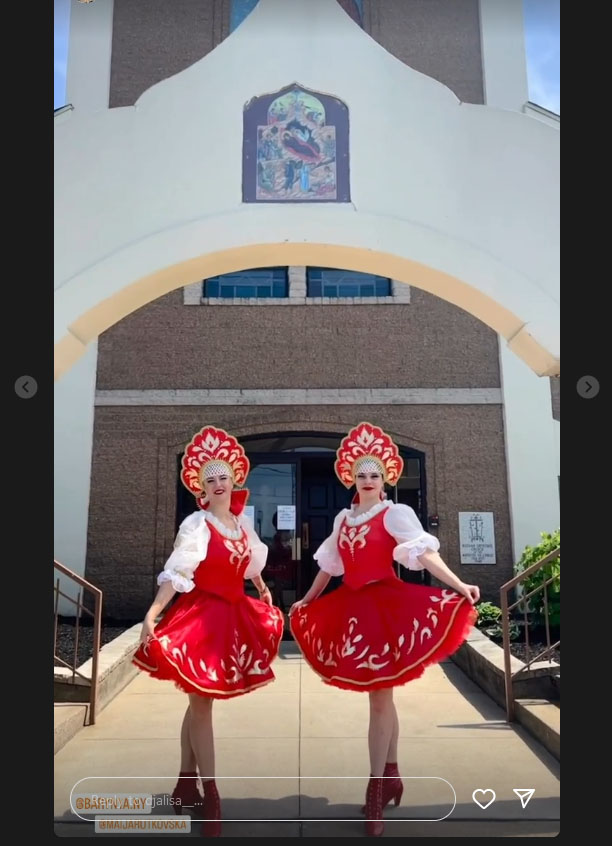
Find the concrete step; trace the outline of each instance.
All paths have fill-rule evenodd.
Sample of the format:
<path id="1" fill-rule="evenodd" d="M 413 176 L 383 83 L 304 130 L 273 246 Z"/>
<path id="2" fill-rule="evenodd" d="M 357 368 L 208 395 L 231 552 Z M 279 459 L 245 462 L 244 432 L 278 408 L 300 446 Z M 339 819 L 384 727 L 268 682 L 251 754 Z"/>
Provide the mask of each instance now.
<path id="1" fill-rule="evenodd" d="M 515 712 L 517 721 L 527 729 L 556 759 L 560 761 L 560 702 L 547 699 L 530 699 L 525 698 L 515 700 Z"/>
<path id="2" fill-rule="evenodd" d="M 54 692 L 55 696 L 54 713 L 55 730 L 54 739 L 54 754 L 63 747 L 85 724 L 89 706 L 90 681 L 92 674 L 92 660 L 90 659 L 78 668 L 84 678 L 77 677 L 72 681 L 72 672 L 66 668 L 54 667 Z M 141 624 L 137 624 L 106 645 L 100 650 L 98 667 L 98 687 L 97 714 L 134 678 L 138 675 L 138 670 L 131 662 L 131 658 L 137 648 Z"/>
<path id="3" fill-rule="evenodd" d="M 110 701 L 138 674 L 137 668 L 131 663 L 131 659 L 138 646 L 141 627 L 140 623 L 135 625 L 102 647 L 99 654 L 98 669 L 98 712 Z M 91 658 L 78 667 L 80 675 L 73 679 L 71 670 L 64 667 L 54 667 L 54 697 L 56 702 L 89 703 L 90 685 L 94 663 Z"/>
<path id="4" fill-rule="evenodd" d="M 88 706 L 80 704 L 78 705 L 73 705 L 66 703 L 56 703 L 54 706 L 54 754 L 58 752 L 86 723 Z"/>

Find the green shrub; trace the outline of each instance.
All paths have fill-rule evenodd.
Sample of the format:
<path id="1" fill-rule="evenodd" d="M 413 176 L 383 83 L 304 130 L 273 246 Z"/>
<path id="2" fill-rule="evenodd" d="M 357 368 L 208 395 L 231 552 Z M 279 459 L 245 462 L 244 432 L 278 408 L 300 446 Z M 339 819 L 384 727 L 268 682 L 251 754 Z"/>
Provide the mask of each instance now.
<path id="1" fill-rule="evenodd" d="M 546 590 L 548 604 L 550 625 L 555 628 L 560 626 L 560 555 L 550 561 L 539 570 L 529 576 L 521 585 L 522 593 L 526 595 L 550 578 L 554 579 L 545 589 L 535 594 L 527 600 L 528 608 L 531 613 L 534 624 L 543 626 L 545 619 L 544 606 L 544 594 Z M 534 547 L 527 546 L 515 568 L 517 574 L 521 573 L 530 566 L 560 547 L 560 529 L 550 533 L 541 532 L 542 542 Z"/>
<path id="2" fill-rule="evenodd" d="M 489 602 L 481 602 L 475 607 L 478 612 L 477 628 L 493 640 L 498 641 L 503 639 L 503 633 L 501 619 L 502 612 L 500 608 Z M 510 640 L 515 640 L 519 634 L 519 627 L 511 618 L 509 626 L 509 632 Z"/>
<path id="3" fill-rule="evenodd" d="M 481 628 L 486 625 L 490 625 L 496 623 L 499 619 L 502 613 L 499 607 L 490 602 L 481 602 L 475 607 L 478 612 L 478 618 L 477 627 Z"/>

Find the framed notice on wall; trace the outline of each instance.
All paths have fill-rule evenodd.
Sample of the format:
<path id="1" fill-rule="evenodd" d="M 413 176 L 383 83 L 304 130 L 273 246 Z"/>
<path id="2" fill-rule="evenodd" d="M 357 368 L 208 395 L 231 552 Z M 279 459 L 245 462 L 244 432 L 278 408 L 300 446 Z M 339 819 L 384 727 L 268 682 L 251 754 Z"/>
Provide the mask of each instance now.
<path id="1" fill-rule="evenodd" d="M 492 512 L 459 512 L 460 556 L 461 564 L 496 564 L 494 521 Z"/>

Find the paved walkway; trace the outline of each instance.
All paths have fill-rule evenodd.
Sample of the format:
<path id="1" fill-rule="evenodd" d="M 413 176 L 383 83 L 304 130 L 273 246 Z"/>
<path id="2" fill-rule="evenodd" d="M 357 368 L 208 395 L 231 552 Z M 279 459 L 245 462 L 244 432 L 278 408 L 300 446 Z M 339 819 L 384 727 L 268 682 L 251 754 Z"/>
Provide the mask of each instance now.
<path id="1" fill-rule="evenodd" d="M 214 705 L 218 783 L 223 805 L 223 836 L 281 837 L 364 836 L 360 812 L 369 770 L 367 748 L 367 695 L 336 690 L 323 684 L 301 659 L 290 642 L 274 665 L 277 681 L 249 695 Z M 386 812 L 385 837 L 426 836 L 555 836 L 559 831 L 559 764 L 519 726 L 508 726 L 503 711 L 450 661 L 429 669 L 422 678 L 395 690 L 401 730 L 399 763 L 405 786 L 401 807 Z M 85 779 L 74 793 L 153 793 L 156 803 L 166 803 L 179 769 L 179 733 L 187 697 L 171 685 L 140 674 L 101 713 L 95 726 L 83 729 L 55 755 L 55 799 L 56 833 L 61 836 L 95 836 L 93 823 L 82 822 L 70 809 L 70 793 L 78 779 Z M 482 810 L 471 798 L 475 789 L 494 790 L 497 799 Z M 533 796 L 524 811 L 512 788 L 534 788 Z M 160 804 L 153 813 L 175 819 L 168 804 Z M 199 836 L 201 823 L 193 823 L 191 836 Z M 478 796 L 487 803 L 491 793 Z"/>

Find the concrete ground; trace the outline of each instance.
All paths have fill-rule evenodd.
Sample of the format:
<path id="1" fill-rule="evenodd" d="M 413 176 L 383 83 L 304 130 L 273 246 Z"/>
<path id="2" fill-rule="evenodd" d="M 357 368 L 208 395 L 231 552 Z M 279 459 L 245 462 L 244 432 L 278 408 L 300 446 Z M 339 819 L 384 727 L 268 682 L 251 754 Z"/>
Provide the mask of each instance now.
<path id="1" fill-rule="evenodd" d="M 282 837 L 365 836 L 360 812 L 369 771 L 367 742 L 368 696 L 325 686 L 298 655 L 294 643 L 288 643 L 274 665 L 277 681 L 248 695 L 214 705 L 217 775 L 224 817 L 223 836 Z M 401 728 L 399 766 L 405 786 L 401 807 L 386 811 L 385 837 L 520 836 L 556 836 L 559 831 L 559 763 L 518 726 L 506 724 L 504 712 L 450 661 L 429 669 L 422 678 L 394 690 Z M 100 713 L 96 725 L 84 728 L 55 755 L 55 831 L 58 836 L 126 836 L 126 831 L 94 834 L 94 823 L 81 820 L 71 808 L 70 796 L 80 794 L 152 794 L 155 798 L 154 815 L 186 822 L 189 817 L 175 817 L 167 801 L 179 770 L 179 732 L 188 698 L 170 683 L 157 681 L 141 673 Z M 512 788 L 531 788 L 535 791 L 525 810 Z M 201 823 L 193 822 L 190 836 L 200 836 Z M 483 804 L 496 797 L 484 810 L 471 797 L 478 790 L 476 797 Z M 129 814 L 127 820 L 154 819 Z"/>

